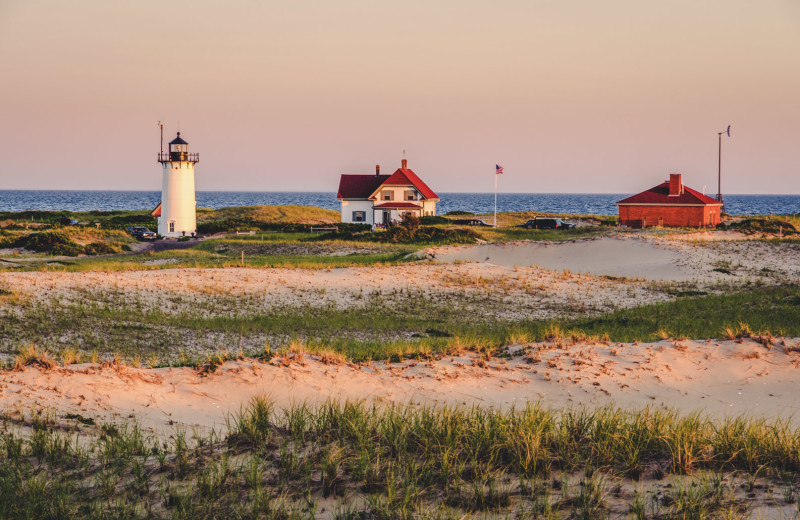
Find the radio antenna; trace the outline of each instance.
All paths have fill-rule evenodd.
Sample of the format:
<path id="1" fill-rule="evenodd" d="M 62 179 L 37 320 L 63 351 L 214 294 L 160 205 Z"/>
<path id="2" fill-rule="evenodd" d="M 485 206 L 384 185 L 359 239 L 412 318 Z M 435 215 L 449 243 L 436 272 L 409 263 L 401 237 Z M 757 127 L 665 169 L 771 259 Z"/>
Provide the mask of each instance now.
<path id="1" fill-rule="evenodd" d="M 163 123 L 159 120 L 157 123 L 160 129 L 160 153 L 164 154 L 163 153 Z"/>

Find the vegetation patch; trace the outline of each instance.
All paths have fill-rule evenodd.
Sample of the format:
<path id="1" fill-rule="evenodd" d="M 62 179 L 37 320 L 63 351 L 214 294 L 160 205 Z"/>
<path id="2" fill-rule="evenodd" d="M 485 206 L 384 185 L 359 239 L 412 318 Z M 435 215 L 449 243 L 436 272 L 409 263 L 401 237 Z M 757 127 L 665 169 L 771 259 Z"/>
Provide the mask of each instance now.
<path id="1" fill-rule="evenodd" d="M 70 431 L 41 410 L 7 416 L 5 420 L 27 429 L 27 433 L 0 432 L 0 518 L 190 518 L 194 519 L 235 518 L 292 519 L 333 518 L 614 518 L 747 518 L 754 505 L 797 506 L 800 433 L 786 421 L 733 417 L 717 420 L 699 414 L 683 415 L 668 409 L 621 410 L 611 407 L 596 409 L 550 409 L 535 403 L 516 410 L 446 407 L 377 406 L 359 402 L 330 402 L 316 407 L 302 404 L 279 410 L 266 398 L 256 397 L 247 408 L 231 418 L 224 430 L 189 437 L 181 426 L 164 440 L 147 434 L 134 421 L 98 424 L 77 415 Z"/>
<path id="2" fill-rule="evenodd" d="M 767 218 L 749 218 L 727 224 L 719 224 L 723 229 L 740 231 L 746 234 L 760 233 L 777 235 L 782 233 L 784 235 L 796 235 L 798 231 L 794 224 L 786 220 Z"/>
<path id="3" fill-rule="evenodd" d="M 425 298 L 386 299 L 365 295 L 359 305 L 343 308 L 333 305 L 265 308 L 219 294 L 210 302 L 192 302 L 189 311 L 173 312 L 143 307 L 141 302 L 88 293 L 81 296 L 78 303 L 24 303 L 0 320 L 0 352 L 11 356 L 30 341 L 56 349 L 79 345 L 84 354 L 109 358 L 118 353 L 130 359 L 156 356 L 167 364 L 204 364 L 209 353 L 220 351 L 220 346 L 249 355 L 263 352 L 265 343 L 275 352 L 299 338 L 311 351 L 332 350 L 355 362 L 417 356 L 441 356 L 449 353 L 537 341 L 548 341 L 566 344 L 593 339 L 626 342 L 659 341 L 668 330 L 672 336 L 696 339 L 728 337 L 728 330 L 743 330 L 743 323 L 753 337 L 800 336 L 800 287 L 753 287 L 734 294 L 685 296 L 670 301 L 586 317 L 547 320 L 503 319 L 487 314 L 476 314 L 473 310 L 490 304 L 482 300 L 470 301 L 441 301 Z"/>

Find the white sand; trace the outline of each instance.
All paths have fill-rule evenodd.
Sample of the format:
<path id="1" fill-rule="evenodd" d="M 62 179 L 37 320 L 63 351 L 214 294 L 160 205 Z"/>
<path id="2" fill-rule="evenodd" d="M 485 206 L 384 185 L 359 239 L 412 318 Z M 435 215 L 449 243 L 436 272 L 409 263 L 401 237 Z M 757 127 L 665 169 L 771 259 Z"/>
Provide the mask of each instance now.
<path id="1" fill-rule="evenodd" d="M 21 371 L 0 373 L 0 408 L 8 412 L 42 406 L 54 410 L 59 417 L 69 412 L 111 421 L 133 415 L 145 426 L 161 434 L 173 431 L 172 422 L 204 428 L 224 426 L 226 416 L 241 409 L 256 395 L 270 396 L 280 408 L 299 402 L 318 404 L 330 398 L 383 402 L 489 406 L 507 408 L 538 402 L 555 407 L 569 406 L 670 407 L 686 412 L 702 411 L 716 417 L 744 414 L 766 418 L 800 416 L 800 402 L 795 398 L 800 379 L 800 340 L 779 338 L 770 349 L 752 340 L 707 342 L 669 340 L 651 344 L 579 344 L 563 348 L 547 346 L 531 359 L 518 356 L 508 361 L 493 359 L 484 367 L 476 366 L 476 357 L 469 353 L 435 362 L 376 363 L 368 365 L 325 365 L 309 354 L 290 359 L 276 358 L 269 364 L 253 360 L 227 362 L 205 378 L 190 368 L 149 369 L 85 364 L 47 370 L 29 367 Z M 533 344 L 534 351 L 543 345 Z"/>
<path id="2" fill-rule="evenodd" d="M 553 270 L 567 270 L 575 272 L 657 280 L 683 281 L 698 277 L 699 273 L 688 267 L 680 266 L 681 253 L 677 250 L 665 248 L 648 241 L 612 238 L 603 238 L 559 243 L 545 242 L 533 242 L 517 244 L 488 244 L 462 248 L 437 254 L 437 259 L 449 262 L 458 261 L 475 261 L 507 266 L 537 266 Z"/>
<path id="3" fill-rule="evenodd" d="M 743 279 L 770 276 L 777 281 L 800 277 L 800 245 L 792 242 L 765 242 L 736 233 L 703 231 L 698 233 L 670 234 L 663 236 L 650 236 L 622 233 L 616 236 L 561 242 L 523 242 L 440 248 L 431 248 L 427 252 L 438 260 L 445 262 L 475 262 L 501 266 L 535 266 L 552 270 L 564 270 L 601 276 L 623 277 L 662 281 L 713 283 L 721 281 L 735 283 Z M 731 275 L 714 270 L 722 265 L 730 267 Z"/>

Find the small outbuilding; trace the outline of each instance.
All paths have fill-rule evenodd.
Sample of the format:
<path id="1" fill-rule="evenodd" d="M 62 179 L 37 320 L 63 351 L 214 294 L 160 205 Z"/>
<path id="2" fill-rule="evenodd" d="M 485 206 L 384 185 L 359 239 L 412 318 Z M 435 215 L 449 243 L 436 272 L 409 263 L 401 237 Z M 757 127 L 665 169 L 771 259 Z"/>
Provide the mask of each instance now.
<path id="1" fill-rule="evenodd" d="M 676 227 L 706 227 L 719 225 L 723 203 L 686 186 L 682 182 L 681 174 L 672 173 L 669 180 L 645 191 L 617 202 L 620 225 L 639 228 L 655 226 Z"/>

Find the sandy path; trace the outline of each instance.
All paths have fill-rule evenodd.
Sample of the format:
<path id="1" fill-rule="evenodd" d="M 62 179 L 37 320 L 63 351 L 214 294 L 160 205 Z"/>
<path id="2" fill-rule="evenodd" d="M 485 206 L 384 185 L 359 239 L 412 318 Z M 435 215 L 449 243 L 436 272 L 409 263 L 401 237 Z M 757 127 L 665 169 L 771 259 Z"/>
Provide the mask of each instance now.
<path id="1" fill-rule="evenodd" d="M 747 237 L 738 233 L 705 231 L 696 233 L 676 234 L 662 236 L 621 234 L 617 236 L 561 242 L 523 242 L 440 248 L 433 248 L 428 251 L 438 260 L 446 262 L 466 261 L 505 266 L 535 266 L 552 270 L 564 270 L 601 276 L 620 276 L 653 280 L 682 282 L 692 280 L 707 284 L 722 281 L 735 283 L 745 277 L 760 277 L 772 275 L 777 279 L 800 276 L 800 245 L 792 242 L 764 242 L 753 236 Z M 718 267 L 726 267 L 730 274 L 715 271 Z"/>
<path id="2" fill-rule="evenodd" d="M 560 243 L 536 242 L 517 244 L 488 244 L 461 248 L 437 255 L 437 259 L 449 262 L 458 261 L 480 261 L 507 266 L 537 266 L 554 270 L 566 270 L 597 275 L 636 277 L 658 280 L 683 281 L 700 277 L 701 273 L 685 266 L 680 266 L 681 252 L 676 249 L 667 249 L 646 241 L 615 238 L 604 238 Z"/>
<path id="3" fill-rule="evenodd" d="M 226 416 L 246 405 L 254 395 L 268 395 L 281 407 L 297 402 L 321 403 L 330 398 L 405 403 L 482 405 L 506 408 L 537 400 L 551 406 L 673 407 L 685 412 L 702 411 L 718 417 L 745 414 L 769 417 L 800 416 L 800 401 L 795 397 L 800 379 L 800 339 L 783 339 L 769 349 L 753 340 L 706 342 L 668 340 L 650 344 L 579 344 L 563 348 L 532 345 L 534 355 L 507 360 L 493 359 L 484 365 L 470 353 L 433 362 L 374 363 L 367 365 L 325 365 L 309 354 L 290 360 L 277 358 L 268 364 L 253 360 L 230 361 L 205 378 L 190 368 L 149 369 L 87 364 L 44 370 L 30 366 L 21 371 L 0 373 L 0 407 L 6 414 L 44 406 L 62 416 L 69 412 L 109 420 L 134 416 L 146 427 L 160 433 L 170 433 L 176 423 L 204 428 L 224 426 Z"/>

